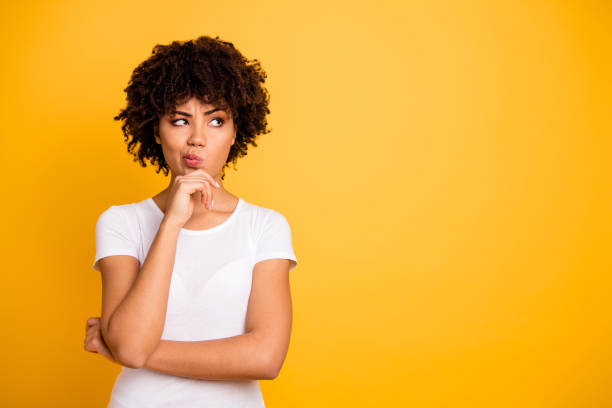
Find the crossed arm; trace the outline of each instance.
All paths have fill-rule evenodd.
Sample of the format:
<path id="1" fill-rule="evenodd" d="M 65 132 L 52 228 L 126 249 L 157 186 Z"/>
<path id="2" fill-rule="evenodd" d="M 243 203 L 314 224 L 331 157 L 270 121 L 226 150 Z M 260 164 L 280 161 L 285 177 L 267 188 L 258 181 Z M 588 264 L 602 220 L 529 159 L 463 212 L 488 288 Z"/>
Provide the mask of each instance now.
<path id="1" fill-rule="evenodd" d="M 284 361 L 289 343 L 292 321 L 292 308 L 289 281 L 289 262 L 284 259 L 273 259 L 260 262 L 254 267 L 251 295 L 249 301 L 246 322 L 247 333 L 230 337 L 203 341 L 180 341 L 160 340 L 156 348 L 143 365 L 134 368 L 142 367 L 173 375 L 191 378 L 213 380 L 268 379 L 276 378 Z M 95 320 L 89 319 L 87 327 L 86 350 L 101 354 L 113 361 L 121 364 L 110 351 L 102 336 L 99 324 L 94 325 Z"/>
<path id="2" fill-rule="evenodd" d="M 289 260 L 283 259 L 264 260 L 255 265 L 246 321 L 246 333 L 226 338 L 191 342 L 162 340 L 142 367 L 178 376 L 214 380 L 263 379 L 272 379 L 277 377 L 285 358 L 289 343 L 292 319 L 289 279 Z"/>
<path id="3" fill-rule="evenodd" d="M 176 248 L 177 230 L 170 226 L 162 226 L 152 244 L 142 269 L 138 272 L 136 259 L 128 256 L 110 256 L 99 261 L 103 274 L 103 307 L 99 330 L 101 344 L 88 347 L 88 339 L 92 335 L 89 327 L 86 342 L 86 350 L 103 353 L 102 346 L 118 364 L 134 368 L 146 368 L 178 376 L 212 380 L 272 379 L 277 376 L 283 363 L 288 349 L 292 320 L 292 310 L 289 280 L 290 260 L 278 258 L 265 260 L 255 263 L 245 325 L 245 333 L 227 338 L 199 341 L 178 341 L 160 340 L 165 317 L 170 279 L 174 262 L 174 251 L 168 248 Z"/>

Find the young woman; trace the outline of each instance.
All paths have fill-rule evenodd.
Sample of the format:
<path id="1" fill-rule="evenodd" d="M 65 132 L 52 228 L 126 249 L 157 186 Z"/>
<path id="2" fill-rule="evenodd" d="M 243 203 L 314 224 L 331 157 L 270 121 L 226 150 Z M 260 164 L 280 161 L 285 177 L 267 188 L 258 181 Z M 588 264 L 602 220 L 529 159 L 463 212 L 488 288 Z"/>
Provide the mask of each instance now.
<path id="1" fill-rule="evenodd" d="M 93 268 L 102 274 L 102 314 L 87 320 L 85 350 L 100 354 L 123 367 L 115 382 L 108 406 L 127 408 L 176 407 L 265 407 L 257 379 L 273 379 L 278 375 L 288 350 L 292 319 L 289 273 L 298 263 L 292 247 L 290 227 L 285 217 L 277 211 L 250 203 L 226 190 L 223 184 L 225 167 L 247 153 L 248 143 L 256 147 L 255 136 L 266 133 L 269 96 L 263 85 L 266 75 L 257 60 L 248 60 L 230 43 L 205 35 L 194 40 L 154 46 L 151 56 L 136 68 L 126 89 L 127 105 L 115 119 L 123 121 L 122 129 L 130 151 L 144 168 L 146 159 L 171 176 L 168 187 L 154 196 L 135 203 L 112 205 L 99 216 L 95 227 L 96 252 Z"/>

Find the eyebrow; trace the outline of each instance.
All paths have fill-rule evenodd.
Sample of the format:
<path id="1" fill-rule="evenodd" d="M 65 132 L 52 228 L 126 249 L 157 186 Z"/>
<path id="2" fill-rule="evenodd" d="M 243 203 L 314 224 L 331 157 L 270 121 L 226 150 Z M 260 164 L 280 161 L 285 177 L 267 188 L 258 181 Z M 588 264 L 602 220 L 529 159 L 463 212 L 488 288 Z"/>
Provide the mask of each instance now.
<path id="1" fill-rule="evenodd" d="M 186 112 L 174 110 L 173 110 L 169 113 L 174 114 L 180 114 L 187 117 L 192 117 L 192 115 Z M 225 111 L 224 109 L 220 108 L 215 108 L 213 109 L 208 111 L 203 114 L 208 115 L 209 115 L 217 111 Z"/>

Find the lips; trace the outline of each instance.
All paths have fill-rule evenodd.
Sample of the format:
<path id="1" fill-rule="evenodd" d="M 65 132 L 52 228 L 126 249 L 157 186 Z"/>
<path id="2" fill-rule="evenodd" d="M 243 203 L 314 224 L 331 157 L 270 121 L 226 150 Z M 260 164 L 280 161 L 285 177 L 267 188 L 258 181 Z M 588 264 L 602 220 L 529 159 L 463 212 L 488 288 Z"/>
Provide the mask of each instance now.
<path id="1" fill-rule="evenodd" d="M 186 159 L 192 161 L 196 161 L 201 162 L 202 160 L 202 158 L 194 154 L 187 154 L 183 157 Z"/>

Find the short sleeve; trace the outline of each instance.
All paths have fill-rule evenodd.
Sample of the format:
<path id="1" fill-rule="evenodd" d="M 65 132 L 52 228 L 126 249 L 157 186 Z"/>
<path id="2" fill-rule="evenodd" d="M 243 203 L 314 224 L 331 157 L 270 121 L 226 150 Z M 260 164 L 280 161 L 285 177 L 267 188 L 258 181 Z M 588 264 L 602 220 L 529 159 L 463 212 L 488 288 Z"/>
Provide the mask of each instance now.
<path id="1" fill-rule="evenodd" d="M 294 269 L 297 264 L 297 259 L 293 250 L 290 226 L 284 216 L 275 210 L 271 210 L 266 216 L 262 229 L 256 244 L 255 257 L 254 263 L 264 260 L 278 258 L 291 259 L 289 271 Z"/>
<path id="2" fill-rule="evenodd" d="M 131 228 L 126 216 L 120 206 L 111 206 L 100 215 L 96 223 L 95 230 L 95 246 L 96 250 L 94 262 L 92 266 L 94 270 L 100 271 L 98 260 L 105 257 L 113 255 L 129 255 L 138 259 L 138 246 L 134 233 Z"/>

